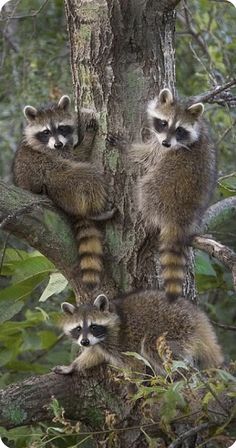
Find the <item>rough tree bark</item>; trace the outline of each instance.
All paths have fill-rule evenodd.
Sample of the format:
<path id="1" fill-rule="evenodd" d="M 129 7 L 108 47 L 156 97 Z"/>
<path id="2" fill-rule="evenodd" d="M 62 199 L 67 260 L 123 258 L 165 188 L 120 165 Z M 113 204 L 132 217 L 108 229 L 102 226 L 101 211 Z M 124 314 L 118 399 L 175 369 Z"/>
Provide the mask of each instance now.
<path id="1" fill-rule="evenodd" d="M 144 122 L 144 111 L 147 100 L 153 97 L 165 85 L 175 90 L 174 30 L 175 24 L 175 8 L 180 0 L 65 0 L 65 5 L 71 49 L 71 60 L 74 88 L 77 107 L 93 105 L 99 116 L 100 131 L 96 139 L 94 159 L 103 167 L 111 188 L 110 203 L 118 209 L 115 217 L 104 226 L 106 254 L 105 275 L 102 290 L 113 295 L 118 291 L 141 287 L 159 287 L 159 269 L 158 260 L 154 246 L 144 244 L 145 235 L 136 211 L 132 195 L 132 188 L 135 178 L 127 173 L 125 163 L 118 151 L 106 144 L 105 138 L 107 134 L 119 131 L 125 132 L 132 138 L 138 135 Z M 101 367 L 93 370 L 84 376 L 77 375 L 67 378 L 52 374 L 32 378 L 21 384 L 11 386 L 0 393 L 0 424 L 9 427 L 32 423 L 50 418 L 51 414 L 48 407 L 54 395 L 65 409 L 67 418 L 76 418 L 88 423 L 94 429 L 99 419 L 93 418 L 92 408 L 99 414 L 105 410 L 118 414 L 119 426 L 140 426 L 144 421 L 139 407 L 123 400 L 124 389 L 118 385 L 109 369 Z M 74 238 L 69 225 L 63 214 L 59 216 L 53 207 L 46 206 L 46 216 L 44 204 L 28 193 L 20 193 L 19 189 L 0 184 L 5 200 L 4 204 L 12 204 L 12 219 L 7 219 L 10 207 L 1 207 L 1 218 L 5 219 L 4 228 L 24 238 L 50 258 L 71 282 L 76 294 L 80 291 L 79 280 L 73 276 L 73 267 L 77 261 L 74 245 Z M 121 447 L 145 447 L 146 443 L 140 429 L 130 431 L 121 431 L 119 434 Z M 192 298 L 194 294 L 193 277 L 190 272 L 184 289 Z M 29 205 L 29 209 L 21 220 L 21 204 Z M 175 425 L 176 434 L 180 434 L 184 427 Z M 49 229 L 52 233 L 49 240 L 47 234 Z M 30 203 L 36 201 L 36 205 L 30 208 Z M 26 228 L 21 227 L 24 221 Z M 38 220 L 40 225 L 37 230 Z"/>
<path id="2" fill-rule="evenodd" d="M 126 291 L 131 288 L 159 287 L 159 274 L 158 258 L 154 250 L 144 244 L 144 231 L 140 224 L 133 198 L 133 186 L 135 179 L 135 173 L 129 174 L 128 168 L 119 151 L 106 145 L 105 138 L 107 134 L 120 131 L 128 135 L 131 139 L 140 135 L 147 101 L 154 97 L 164 85 L 175 90 L 174 32 L 175 18 L 174 7 L 180 2 L 171 0 L 158 1 L 128 0 L 130 1 L 108 0 L 87 1 L 65 0 L 71 51 L 71 60 L 74 88 L 78 110 L 82 106 L 94 106 L 99 116 L 100 132 L 95 145 L 95 157 L 103 166 L 106 177 L 110 182 L 111 202 L 118 210 L 113 220 L 106 225 L 106 234 L 107 262 L 105 267 L 106 277 L 104 283 L 104 290 L 113 294 L 118 290 Z"/>

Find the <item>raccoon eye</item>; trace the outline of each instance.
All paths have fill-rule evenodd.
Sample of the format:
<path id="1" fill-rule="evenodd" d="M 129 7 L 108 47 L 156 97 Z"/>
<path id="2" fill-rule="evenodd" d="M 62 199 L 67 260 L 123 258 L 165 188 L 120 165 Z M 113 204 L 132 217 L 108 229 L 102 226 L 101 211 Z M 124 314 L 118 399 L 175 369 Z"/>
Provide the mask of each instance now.
<path id="1" fill-rule="evenodd" d="M 73 132 L 73 127 L 68 125 L 60 125 L 58 128 L 59 133 L 60 133 L 64 136 L 65 136 Z"/>
<path id="2" fill-rule="evenodd" d="M 45 135 L 49 135 L 50 134 L 50 130 L 46 129 L 43 131 L 42 130 L 42 134 Z"/>
<path id="3" fill-rule="evenodd" d="M 80 334 L 81 330 L 81 326 L 77 326 L 77 327 L 72 329 L 70 332 L 72 337 L 76 339 L 77 339 Z"/>
<path id="4" fill-rule="evenodd" d="M 188 137 L 189 133 L 187 130 L 182 127 L 178 127 L 176 130 L 176 136 L 177 140 L 186 139 Z"/>
<path id="5" fill-rule="evenodd" d="M 157 132 L 161 132 L 167 127 L 168 123 L 166 120 L 162 120 L 155 117 L 154 116 L 153 123 L 154 127 Z"/>

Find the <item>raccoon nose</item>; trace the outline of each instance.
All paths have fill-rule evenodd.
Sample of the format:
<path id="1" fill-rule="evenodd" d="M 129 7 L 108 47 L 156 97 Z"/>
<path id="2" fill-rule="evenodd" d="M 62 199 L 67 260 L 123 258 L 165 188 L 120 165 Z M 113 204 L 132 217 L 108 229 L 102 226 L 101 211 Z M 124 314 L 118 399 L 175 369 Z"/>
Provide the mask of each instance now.
<path id="1" fill-rule="evenodd" d="M 54 146 L 57 150 L 58 149 L 62 148 L 63 144 L 63 143 L 59 141 L 60 142 L 55 143 Z"/>
<path id="2" fill-rule="evenodd" d="M 169 148 L 171 145 L 167 140 L 163 140 L 162 143 L 162 145 Z"/>
<path id="3" fill-rule="evenodd" d="M 80 343 L 81 343 L 82 346 L 86 346 L 90 345 L 90 343 L 89 339 L 85 338 L 83 339 L 82 339 Z"/>

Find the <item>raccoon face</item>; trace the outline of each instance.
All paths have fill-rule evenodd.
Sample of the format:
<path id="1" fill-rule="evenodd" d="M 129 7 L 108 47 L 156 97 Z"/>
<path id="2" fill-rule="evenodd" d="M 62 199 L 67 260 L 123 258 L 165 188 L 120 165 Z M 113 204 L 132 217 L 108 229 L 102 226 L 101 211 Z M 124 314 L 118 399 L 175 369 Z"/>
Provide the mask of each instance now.
<path id="1" fill-rule="evenodd" d="M 105 295 L 102 294 L 97 297 L 92 305 L 81 305 L 76 307 L 66 302 L 62 303 L 62 310 L 68 316 L 64 323 L 64 332 L 75 340 L 77 344 L 84 348 L 96 345 L 102 343 L 107 337 L 112 327 L 117 324 L 117 316 L 109 311 L 109 301 Z"/>
<path id="2" fill-rule="evenodd" d="M 73 148 L 78 140 L 74 117 L 69 113 L 70 100 L 68 96 L 62 96 L 58 103 L 55 103 L 43 109 L 36 109 L 31 106 L 25 106 L 24 110 L 24 114 L 28 122 L 24 132 L 27 143 L 32 147 L 45 151 L 55 151 L 64 153 L 68 149 Z"/>
<path id="3" fill-rule="evenodd" d="M 202 103 L 197 103 L 187 108 L 174 100 L 171 91 L 168 89 L 163 89 L 160 93 L 158 98 L 150 102 L 147 111 L 151 124 L 151 129 L 155 137 L 163 148 L 177 149 L 184 148 L 191 150 L 189 146 L 198 140 L 200 133 L 200 126 L 199 119 L 205 109 Z"/>

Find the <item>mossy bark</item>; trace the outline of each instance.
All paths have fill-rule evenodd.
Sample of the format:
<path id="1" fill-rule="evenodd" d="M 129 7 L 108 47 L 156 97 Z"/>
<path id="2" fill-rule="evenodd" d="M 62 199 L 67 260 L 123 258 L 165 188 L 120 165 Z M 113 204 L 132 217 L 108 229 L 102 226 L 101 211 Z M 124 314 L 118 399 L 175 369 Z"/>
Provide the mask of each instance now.
<path id="1" fill-rule="evenodd" d="M 175 91 L 175 60 L 174 55 L 175 7 L 179 1 L 108 0 L 81 1 L 73 0 L 65 0 L 66 11 L 71 50 L 71 62 L 76 103 L 78 110 L 82 107 L 94 107 L 99 116 L 100 130 L 95 143 L 94 160 L 103 167 L 106 178 L 110 185 L 110 203 L 118 209 L 115 217 L 104 226 L 106 252 L 105 257 L 105 272 L 102 290 L 112 296 L 118 292 L 136 288 L 160 287 L 159 265 L 157 247 L 157 238 L 146 238 L 145 232 L 141 224 L 134 198 L 135 192 L 134 187 L 138 172 L 134 170 L 130 170 L 124 155 L 106 143 L 106 135 L 119 132 L 126 135 L 131 140 L 138 138 L 145 132 L 145 111 L 148 100 L 154 98 L 163 86 L 167 86 Z M 186 290 L 190 297 L 194 297 L 193 275 L 187 275 Z"/>

